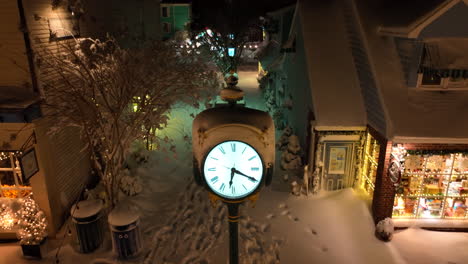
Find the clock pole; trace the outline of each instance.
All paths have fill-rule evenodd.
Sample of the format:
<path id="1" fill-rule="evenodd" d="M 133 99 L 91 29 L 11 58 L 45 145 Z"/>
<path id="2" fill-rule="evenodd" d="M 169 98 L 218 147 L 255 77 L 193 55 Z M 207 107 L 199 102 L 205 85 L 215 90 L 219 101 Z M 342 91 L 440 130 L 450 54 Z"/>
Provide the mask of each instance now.
<path id="1" fill-rule="evenodd" d="M 230 247 L 229 251 L 230 259 L 230 264 L 238 264 L 239 257 L 238 250 L 238 226 L 239 216 L 239 204 L 241 203 L 227 203 L 228 209 L 229 232 L 229 243 Z"/>

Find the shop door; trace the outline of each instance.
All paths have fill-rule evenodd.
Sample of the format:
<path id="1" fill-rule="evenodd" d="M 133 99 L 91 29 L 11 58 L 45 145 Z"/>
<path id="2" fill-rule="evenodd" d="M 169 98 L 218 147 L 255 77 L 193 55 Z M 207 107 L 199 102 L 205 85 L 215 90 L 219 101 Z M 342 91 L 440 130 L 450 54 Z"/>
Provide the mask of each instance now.
<path id="1" fill-rule="evenodd" d="M 325 142 L 324 163 L 324 172 L 322 184 L 324 185 L 322 187 L 324 190 L 331 191 L 351 187 L 352 187 L 354 179 L 354 170 L 352 170 L 352 166 L 354 157 L 354 142 Z"/>

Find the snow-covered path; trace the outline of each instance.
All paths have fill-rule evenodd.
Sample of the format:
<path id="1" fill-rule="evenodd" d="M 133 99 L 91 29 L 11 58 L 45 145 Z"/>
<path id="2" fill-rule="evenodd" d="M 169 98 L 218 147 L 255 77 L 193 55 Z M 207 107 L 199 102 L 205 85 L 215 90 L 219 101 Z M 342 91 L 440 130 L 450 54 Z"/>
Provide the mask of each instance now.
<path id="1" fill-rule="evenodd" d="M 305 263 L 324 264 L 339 264 L 343 263 L 360 264 L 468 264 L 468 233 L 448 233 L 411 229 L 397 232 L 391 242 L 383 243 L 375 238 L 373 221 L 367 203 L 353 189 L 348 189 L 311 196 L 292 196 L 288 190 L 288 184 L 282 180 L 283 172 L 276 168 L 272 186 L 263 190 L 254 208 L 249 204 L 242 206 L 240 212 L 242 216 L 239 227 L 240 264 L 301 264 Z M 193 263 L 228 264 L 228 239 L 226 210 L 222 203 L 213 208 L 204 189 L 194 184 L 192 178 L 191 127 L 193 118 L 200 110 L 188 107 L 179 107 L 172 111 L 167 130 L 161 133 L 174 138 L 174 142 L 168 144 L 167 149 L 174 145 L 177 153 L 160 151 L 152 152 L 148 164 L 131 171 L 141 176 L 144 184 L 144 191 L 130 201 L 141 209 L 141 227 L 145 250 L 135 259 L 126 261 L 118 260 L 112 255 L 110 244 L 106 243 L 98 250 L 90 254 L 79 254 L 68 236 L 60 255 L 60 264 L 89 263 L 129 263 L 164 264 Z M 256 81 L 256 71 L 240 72 L 239 86 L 245 90 L 247 106 L 262 109 L 264 105 Z M 32 262 L 22 259 L 20 245 L 12 243 L 0 246 L 0 264 L 24 264 Z M 33 263 L 54 263 L 55 250 L 51 250 L 43 260 Z M 56 248 L 59 241 L 51 239 L 52 248 Z"/>

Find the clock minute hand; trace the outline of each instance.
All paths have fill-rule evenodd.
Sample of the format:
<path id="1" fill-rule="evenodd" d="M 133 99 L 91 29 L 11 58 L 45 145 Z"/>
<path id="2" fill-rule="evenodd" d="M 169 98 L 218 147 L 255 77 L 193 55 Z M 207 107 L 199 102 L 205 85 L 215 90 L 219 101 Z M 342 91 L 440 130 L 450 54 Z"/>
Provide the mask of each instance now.
<path id="1" fill-rule="evenodd" d="M 233 167 L 233 171 L 238 174 L 248 178 L 253 181 L 257 181 L 258 180 L 253 177 L 247 175 L 241 172 L 234 168 Z"/>

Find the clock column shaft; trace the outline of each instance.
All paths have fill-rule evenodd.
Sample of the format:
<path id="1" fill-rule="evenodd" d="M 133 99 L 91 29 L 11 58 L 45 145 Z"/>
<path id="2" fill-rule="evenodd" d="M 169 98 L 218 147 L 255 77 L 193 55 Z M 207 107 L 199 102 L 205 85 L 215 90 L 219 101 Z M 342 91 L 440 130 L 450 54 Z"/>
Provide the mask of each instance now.
<path id="1" fill-rule="evenodd" d="M 239 255 L 238 252 L 238 232 L 239 210 L 239 203 L 229 203 L 227 204 L 228 208 L 228 212 L 229 230 L 229 242 L 230 248 L 229 252 L 230 256 L 230 264 L 238 264 Z"/>

